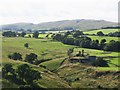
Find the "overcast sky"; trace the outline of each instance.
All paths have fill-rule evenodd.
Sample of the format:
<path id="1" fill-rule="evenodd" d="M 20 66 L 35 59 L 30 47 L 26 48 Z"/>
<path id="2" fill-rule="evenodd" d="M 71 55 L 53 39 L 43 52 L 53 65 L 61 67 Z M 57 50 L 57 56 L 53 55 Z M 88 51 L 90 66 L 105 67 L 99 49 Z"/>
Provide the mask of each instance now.
<path id="1" fill-rule="evenodd" d="M 0 24 L 5 24 L 14 23 L 23 22 L 38 23 L 52 21 L 64 20 L 79 19 L 93 19 L 104 20 L 116 22 L 118 21 L 118 1 L 120 0 L 0 0 Z"/>

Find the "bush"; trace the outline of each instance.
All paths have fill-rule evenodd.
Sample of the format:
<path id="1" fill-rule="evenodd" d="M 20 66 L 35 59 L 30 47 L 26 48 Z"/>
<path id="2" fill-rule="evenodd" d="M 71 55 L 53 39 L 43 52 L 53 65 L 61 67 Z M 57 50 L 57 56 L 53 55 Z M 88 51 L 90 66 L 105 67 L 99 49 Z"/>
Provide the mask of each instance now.
<path id="1" fill-rule="evenodd" d="M 108 67 L 108 65 L 107 61 L 103 60 L 103 58 L 99 57 L 98 59 L 93 62 L 92 63 L 93 66 L 106 67 Z"/>
<path id="2" fill-rule="evenodd" d="M 26 42 L 24 45 L 25 48 L 28 48 L 29 46 L 28 42 L 27 44 Z"/>
<path id="3" fill-rule="evenodd" d="M 9 59 L 18 60 L 22 60 L 22 55 L 19 53 L 16 52 L 10 55 L 9 53 L 8 57 Z"/>
<path id="4" fill-rule="evenodd" d="M 34 60 L 37 60 L 37 55 L 33 53 L 28 54 L 30 55 L 26 54 L 25 61 L 26 61 L 32 64 L 36 61 Z"/>

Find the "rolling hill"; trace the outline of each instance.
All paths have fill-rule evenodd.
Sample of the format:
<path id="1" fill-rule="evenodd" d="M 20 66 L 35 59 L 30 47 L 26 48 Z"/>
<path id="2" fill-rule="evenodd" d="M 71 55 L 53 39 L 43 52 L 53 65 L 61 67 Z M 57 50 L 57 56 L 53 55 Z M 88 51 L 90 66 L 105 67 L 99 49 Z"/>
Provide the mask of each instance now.
<path id="1" fill-rule="evenodd" d="M 0 26 L 1 28 L 2 26 L 2 30 L 8 30 L 6 29 L 12 30 L 16 30 L 23 29 L 27 30 L 25 29 L 40 30 L 46 30 L 44 29 L 49 30 L 57 30 L 55 29 L 62 30 L 72 30 L 76 29 L 85 30 L 96 29 L 100 29 L 104 27 L 114 27 L 118 26 L 117 23 L 113 22 L 111 22 L 103 20 L 99 20 L 85 19 L 78 19 L 74 20 L 63 20 L 61 21 L 47 22 L 37 24 L 29 23 L 17 23 L 4 25 Z"/>

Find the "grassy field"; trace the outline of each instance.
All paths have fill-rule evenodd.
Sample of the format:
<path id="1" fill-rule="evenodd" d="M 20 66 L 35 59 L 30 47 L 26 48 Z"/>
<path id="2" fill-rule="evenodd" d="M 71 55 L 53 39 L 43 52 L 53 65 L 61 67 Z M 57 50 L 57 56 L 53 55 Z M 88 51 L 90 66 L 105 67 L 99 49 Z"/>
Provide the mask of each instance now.
<path id="1" fill-rule="evenodd" d="M 65 57 L 66 55 L 66 53 L 67 49 L 72 47 L 74 46 L 67 45 L 61 44 L 63 43 L 53 41 L 49 39 L 50 40 L 46 39 L 42 39 L 26 38 L 19 38 L 15 37 L 17 38 L 3 38 L 2 42 L 3 42 L 2 44 L 3 48 L 2 46 L 3 51 L 2 49 L 3 53 L 3 60 L 4 62 L 7 58 L 8 60 L 7 55 L 12 53 L 17 52 L 21 53 L 23 56 L 23 58 L 26 56 L 24 55 L 32 52 L 37 54 L 38 55 L 38 59 L 41 59 L 42 58 L 41 54 L 44 53 L 46 53 L 45 57 L 44 55 L 45 59 L 51 59 L 49 58 L 53 59 L 56 58 Z M 25 43 L 28 43 L 29 45 L 29 49 L 26 49 L 24 46 Z"/>
<path id="2" fill-rule="evenodd" d="M 3 38 L 2 48 L 3 50 L 2 49 L 3 53 L 3 56 L 2 61 L 3 59 L 3 64 L 9 62 L 10 62 L 12 61 L 7 58 L 8 54 L 15 53 L 13 52 L 18 52 L 22 54 L 24 59 L 26 54 L 28 54 L 32 52 L 37 54 L 38 56 L 38 60 L 40 60 L 44 58 L 45 59 L 51 59 L 51 61 L 48 61 L 41 64 L 44 65 L 49 69 L 52 70 L 59 68 L 60 64 L 63 60 L 63 59 L 67 57 L 67 53 L 66 55 L 68 49 L 72 47 L 73 47 L 75 46 L 67 45 L 63 44 L 59 42 L 53 41 L 50 39 L 42 39 L 26 38 L 21 38 L 15 37 L 17 38 Z M 115 58 L 110 58 L 110 60 L 113 64 L 117 64 L 118 66 L 118 53 L 116 52 L 111 52 L 105 53 L 104 51 L 100 50 L 89 49 L 81 48 L 76 48 L 74 52 L 75 53 L 76 53 L 81 50 L 84 49 L 85 51 L 86 52 L 91 55 L 102 57 L 106 56 L 107 57 L 112 56 L 112 57 L 114 56 Z M 118 69 L 118 68 L 114 66 L 116 65 L 109 65 L 111 66 L 107 68 L 110 68 L 110 70 Z M 29 45 L 29 49 L 26 49 L 24 46 L 25 43 L 28 43 Z M 40 55 L 43 53 L 47 53 L 46 54 L 44 57 Z M 14 60 L 13 62 L 15 62 Z M 103 67 L 102 69 L 104 69 Z"/>
<path id="3" fill-rule="evenodd" d="M 75 54 L 84 49 L 85 53 L 89 53 L 90 55 L 94 55 L 98 57 L 105 57 L 105 60 L 109 60 L 109 67 L 93 67 L 88 65 L 80 64 L 82 63 L 72 64 L 68 64 L 68 61 L 65 61 L 63 65 L 61 65 L 62 61 L 67 57 L 68 57 L 66 53 L 69 48 L 75 47 L 76 46 L 67 45 L 60 43 L 62 42 L 53 41 L 50 39 L 43 39 L 25 38 L 18 37 L 12 38 L 7 38 L 3 37 L 2 44 L 2 64 L 11 63 L 14 67 L 15 68 L 19 65 L 26 63 L 30 65 L 30 67 L 41 72 L 42 78 L 43 79 L 39 79 L 37 82 L 40 87 L 49 88 L 61 88 L 59 87 L 66 88 L 70 88 L 89 87 L 87 88 L 93 87 L 97 87 L 99 84 L 105 87 L 112 87 L 117 85 L 118 83 L 114 77 L 113 75 L 106 75 L 105 78 L 101 76 L 102 77 L 95 77 L 97 79 L 94 79 L 94 74 L 93 76 L 92 74 L 96 71 L 104 71 L 108 70 L 113 71 L 118 71 L 118 67 L 115 65 L 119 65 L 118 60 L 119 59 L 118 54 L 120 54 L 120 53 L 114 52 L 105 52 L 101 50 L 88 49 L 84 48 L 76 47 L 73 54 Z M 39 65 L 33 65 L 26 62 L 22 61 L 17 61 L 9 59 L 8 59 L 7 55 L 15 52 L 18 52 L 22 54 L 24 59 L 26 54 L 32 53 L 32 52 L 37 54 L 38 56 L 38 60 L 45 59 L 51 59 L 49 60 L 44 62 Z M 3 86 L 6 87 L 10 87 L 9 85 L 11 85 L 11 87 L 18 87 L 16 84 L 10 84 L 12 83 L 6 80 L 3 80 Z M 24 46 L 25 42 L 29 44 L 29 48 L 27 50 Z M 46 54 L 43 58 L 41 55 L 42 53 L 46 53 Z M 46 69 L 39 66 L 42 65 L 46 66 Z M 51 72 L 49 71 L 53 71 L 54 69 L 56 73 Z M 74 81 L 78 78 L 80 79 L 78 81 Z M 110 83 L 111 81 L 112 83 L 112 84 Z M 112 57 L 114 58 L 109 58 Z M 93 82 L 94 80 L 94 84 Z"/>
<path id="4" fill-rule="evenodd" d="M 56 59 L 48 61 L 41 63 L 41 65 L 46 66 L 46 68 L 50 70 L 50 71 L 57 70 L 60 66 L 62 62 L 64 59 L 65 58 L 58 58 L 60 59 Z"/>
<path id="5" fill-rule="evenodd" d="M 58 68 L 60 66 L 59 63 L 60 61 L 61 63 L 62 59 L 61 60 L 57 59 L 61 57 L 66 57 L 66 53 L 67 49 L 72 47 L 74 46 L 65 45 L 59 42 L 55 42 L 50 40 L 42 39 L 26 38 L 21 38 L 15 37 L 17 38 L 3 38 L 2 43 L 3 41 L 2 46 L 2 63 L 3 65 L 7 63 L 11 63 L 14 67 L 15 68 L 19 65 L 25 63 L 24 60 L 24 58 L 23 60 L 24 61 L 19 61 L 12 60 L 7 58 L 7 55 L 12 53 L 17 52 L 21 53 L 23 56 L 23 58 L 25 57 L 25 54 L 28 54 L 32 52 L 37 54 L 39 60 L 44 57 L 41 57 L 41 53 L 47 53 L 45 57 L 45 59 L 51 59 L 51 64 L 48 65 L 48 68 L 53 65 L 55 65 L 57 66 L 53 68 Z M 70 87 L 66 82 L 61 79 L 56 75 L 53 73 L 52 73 L 45 69 L 38 66 L 29 64 L 31 67 L 41 72 L 42 72 L 42 79 L 38 80 L 39 85 L 42 87 L 52 88 L 53 86 L 53 88 L 64 87 L 62 88 L 66 87 Z M 3 80 L 4 86 L 9 86 L 10 82 L 9 82 L 5 80 Z M 29 43 L 29 49 L 27 49 L 24 47 L 24 43 L 27 43 L 25 42 Z M 16 87 L 18 86 L 16 85 L 12 85 Z M 52 62 L 55 61 L 56 63 Z M 45 65 L 47 63 L 46 61 Z M 57 63 L 59 64 L 56 64 Z"/>
<path id="6" fill-rule="evenodd" d="M 39 34 L 39 36 L 37 37 L 41 38 L 45 38 L 48 34 Z M 32 38 L 33 34 L 26 34 L 25 37 L 28 37 L 30 35 Z M 48 39 L 49 37 L 50 39 L 52 34 L 49 34 Z"/>
<path id="7" fill-rule="evenodd" d="M 97 32 L 101 31 L 105 34 L 108 34 L 109 33 L 118 31 L 118 29 L 99 29 L 101 30 L 96 30 L 86 31 L 83 33 L 88 34 L 97 34 Z"/>

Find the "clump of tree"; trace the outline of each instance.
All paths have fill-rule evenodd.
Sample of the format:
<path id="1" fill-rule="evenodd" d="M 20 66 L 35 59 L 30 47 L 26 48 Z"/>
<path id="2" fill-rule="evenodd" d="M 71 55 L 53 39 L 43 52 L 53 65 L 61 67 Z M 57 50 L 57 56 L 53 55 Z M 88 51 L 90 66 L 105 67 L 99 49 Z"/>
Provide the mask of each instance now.
<path id="1" fill-rule="evenodd" d="M 38 30 L 37 32 L 36 30 L 33 34 L 34 39 L 35 38 L 38 38 L 39 34 Z"/>
<path id="2" fill-rule="evenodd" d="M 102 50 L 103 50 L 106 44 L 105 41 L 106 43 L 106 39 L 102 39 L 99 45 L 99 49 Z"/>
<path id="3" fill-rule="evenodd" d="M 16 33 L 11 31 L 5 31 L 7 32 L 3 32 L 2 35 L 6 37 L 16 37 Z"/>
<path id="4" fill-rule="evenodd" d="M 38 56 L 36 54 L 32 53 L 28 54 L 27 53 L 25 57 L 25 61 L 26 61 L 32 64 L 36 61 Z"/>
<path id="5" fill-rule="evenodd" d="M 16 78 L 15 69 L 14 70 L 11 64 L 5 64 L 3 68 L 2 69 L 2 77 L 9 80 L 14 80 Z"/>
<path id="6" fill-rule="evenodd" d="M 20 53 L 14 52 L 16 53 L 10 54 L 8 56 L 9 59 L 18 60 L 22 60 L 22 55 Z"/>
<path id="7" fill-rule="evenodd" d="M 108 67 L 109 66 L 107 61 L 105 59 L 104 61 L 102 57 L 100 57 L 98 58 L 94 61 L 92 63 L 93 66 L 100 67 Z"/>
<path id="8" fill-rule="evenodd" d="M 73 34 L 69 31 L 65 32 L 64 36 L 66 37 L 70 35 L 71 34 Z"/>
<path id="9" fill-rule="evenodd" d="M 107 44 L 106 45 L 104 48 L 105 51 L 115 51 L 119 52 L 120 50 L 120 41 L 116 41 L 112 40 Z"/>
<path id="10" fill-rule="evenodd" d="M 79 31 L 75 31 L 75 33 L 73 35 L 74 38 L 81 36 L 79 35 L 84 35 L 83 32 L 78 30 Z"/>
<path id="11" fill-rule="evenodd" d="M 33 80 L 38 80 L 40 77 L 41 79 L 40 72 L 37 71 L 30 68 L 30 66 L 26 64 L 21 64 L 23 65 L 19 65 L 16 72 L 17 72 L 18 75 L 20 80 L 25 81 L 28 85 L 32 85 L 33 84 Z"/>
<path id="12" fill-rule="evenodd" d="M 27 64 L 23 64 L 19 65 L 15 70 L 11 64 L 5 64 L 3 68 L 2 66 L 2 77 L 8 80 L 13 82 L 14 83 L 18 85 L 24 85 L 22 86 L 27 85 L 33 88 L 34 87 L 38 85 L 35 85 L 34 81 L 35 81 L 41 78 L 41 73 L 40 72 L 33 69 Z"/>
<path id="13" fill-rule="evenodd" d="M 118 31 L 116 32 L 111 33 L 113 32 L 109 33 L 108 32 L 108 36 L 115 37 L 120 37 L 120 32 Z"/>
<path id="14" fill-rule="evenodd" d="M 63 35 L 59 34 L 57 34 L 53 36 L 53 40 L 62 41 L 63 37 L 64 39 Z"/>
<path id="15" fill-rule="evenodd" d="M 23 31 L 20 35 L 21 37 L 25 37 L 26 33 L 24 32 Z"/>
<path id="16" fill-rule="evenodd" d="M 25 61 L 29 63 L 34 64 L 37 62 L 37 58 L 38 56 L 34 53 L 29 53 L 31 54 L 26 54 L 25 59 Z M 18 60 L 22 60 L 23 59 L 21 54 L 16 52 L 12 54 L 9 54 L 8 57 L 9 59 Z"/>
<path id="17" fill-rule="evenodd" d="M 100 31 L 96 33 L 98 34 L 96 35 L 100 36 L 104 36 L 104 33 L 101 31 Z"/>

